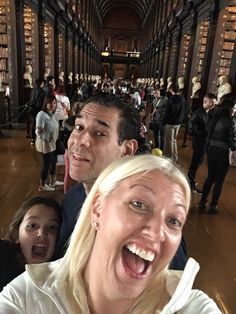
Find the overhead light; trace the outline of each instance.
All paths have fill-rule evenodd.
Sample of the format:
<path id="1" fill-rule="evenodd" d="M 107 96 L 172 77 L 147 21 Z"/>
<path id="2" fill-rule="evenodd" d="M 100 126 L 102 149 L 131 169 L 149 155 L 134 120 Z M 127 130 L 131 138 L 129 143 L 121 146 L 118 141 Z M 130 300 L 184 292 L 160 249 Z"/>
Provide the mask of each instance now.
<path id="1" fill-rule="evenodd" d="M 110 55 L 110 52 L 106 51 L 102 51 L 101 54 L 101 55 L 106 57 Z"/>

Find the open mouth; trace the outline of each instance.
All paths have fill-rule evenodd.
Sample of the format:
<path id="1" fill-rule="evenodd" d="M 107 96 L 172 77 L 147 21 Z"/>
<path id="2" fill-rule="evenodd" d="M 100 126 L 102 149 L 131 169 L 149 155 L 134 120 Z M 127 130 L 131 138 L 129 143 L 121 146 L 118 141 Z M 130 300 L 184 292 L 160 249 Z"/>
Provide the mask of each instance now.
<path id="1" fill-rule="evenodd" d="M 47 246 L 44 244 L 35 244 L 34 246 L 33 244 L 32 251 L 32 256 L 35 258 L 45 258 L 47 253 Z"/>
<path id="2" fill-rule="evenodd" d="M 122 259 L 123 265 L 126 271 L 131 277 L 138 278 L 144 278 L 146 275 L 155 258 L 155 253 L 151 251 L 147 251 L 139 247 L 135 244 L 128 244 L 123 247 L 122 254 Z"/>

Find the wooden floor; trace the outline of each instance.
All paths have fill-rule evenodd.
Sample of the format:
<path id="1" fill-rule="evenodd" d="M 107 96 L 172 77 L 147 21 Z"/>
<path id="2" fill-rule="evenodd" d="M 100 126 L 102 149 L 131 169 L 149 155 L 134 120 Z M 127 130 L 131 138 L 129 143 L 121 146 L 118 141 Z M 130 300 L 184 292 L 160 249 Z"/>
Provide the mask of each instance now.
<path id="1" fill-rule="evenodd" d="M 196 204 L 199 200 L 199 195 L 193 195 L 192 207 L 189 216 L 184 232 L 184 234 L 187 244 L 189 256 L 194 257 L 200 264 L 201 268 L 194 286 L 200 288 L 210 295 L 217 302 L 223 313 L 228 314 L 236 314 L 236 167 L 231 167 L 227 176 L 221 198 L 219 203 L 220 213 L 217 215 L 204 215 L 197 212 Z M 0 139 L 0 180 L 1 184 L 0 195 L 0 235 L 4 234 L 10 220 L 15 211 L 23 201 L 31 197 L 39 194 L 38 188 L 41 159 L 35 148 L 30 146 L 29 141 L 26 137 L 26 132 L 24 128 L 15 125 L 12 130 L 3 130 L 4 137 Z M 179 152 L 182 166 L 186 169 L 188 168 L 191 151 L 191 144 L 189 140 L 187 148 L 179 148 Z M 198 176 L 199 187 L 201 187 L 206 175 L 206 165 L 204 164 L 199 171 Z M 61 188 L 54 192 L 40 192 L 54 197 L 61 201 L 63 197 L 63 190 Z M 58 168 L 58 179 L 63 181 L 63 170 L 60 174 Z"/>

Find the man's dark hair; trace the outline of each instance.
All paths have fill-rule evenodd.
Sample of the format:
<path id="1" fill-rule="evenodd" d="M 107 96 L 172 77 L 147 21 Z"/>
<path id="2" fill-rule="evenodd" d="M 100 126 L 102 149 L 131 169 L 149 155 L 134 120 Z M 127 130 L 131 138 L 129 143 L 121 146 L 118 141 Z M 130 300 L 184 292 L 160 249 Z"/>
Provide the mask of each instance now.
<path id="1" fill-rule="evenodd" d="M 50 82 L 53 78 L 54 80 L 54 76 L 50 75 L 47 77 L 47 82 Z"/>
<path id="2" fill-rule="evenodd" d="M 177 85 L 176 87 L 173 83 L 170 88 L 170 92 L 171 91 L 176 94 L 178 92 Z"/>
<path id="3" fill-rule="evenodd" d="M 39 88 L 44 81 L 45 84 L 45 81 L 41 76 L 39 79 L 38 77 L 35 81 L 36 84 Z"/>
<path id="4" fill-rule="evenodd" d="M 212 93 L 207 93 L 203 96 L 206 97 L 210 99 L 217 99 L 216 95 Z"/>
<path id="5" fill-rule="evenodd" d="M 119 96 L 113 94 L 105 93 L 100 93 L 95 96 L 89 99 L 85 102 L 85 106 L 90 103 L 95 103 L 101 106 L 109 108 L 116 108 L 120 113 L 120 117 L 118 125 L 118 142 L 120 146 L 125 140 L 136 139 L 138 142 L 140 135 L 140 129 L 141 125 L 138 110 L 133 107 L 130 103 L 123 98 Z"/>

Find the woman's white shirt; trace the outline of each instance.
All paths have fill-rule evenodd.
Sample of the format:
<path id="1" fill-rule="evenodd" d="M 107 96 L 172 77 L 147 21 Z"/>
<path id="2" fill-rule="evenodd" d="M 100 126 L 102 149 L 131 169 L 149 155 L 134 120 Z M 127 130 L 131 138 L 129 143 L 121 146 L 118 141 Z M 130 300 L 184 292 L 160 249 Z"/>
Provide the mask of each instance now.
<path id="1" fill-rule="evenodd" d="M 50 275 L 56 267 L 60 267 L 61 259 L 55 262 L 40 264 L 26 265 L 26 271 L 15 279 L 5 287 L 0 295 L 0 313 L 9 314 L 42 314 L 46 313 L 55 314 L 61 313 L 68 314 L 63 297 L 63 292 L 59 290 L 57 280 Z M 169 271 L 167 276 L 167 290 L 172 297 L 161 312 L 161 314 L 222 314 L 214 301 L 201 291 L 192 289 L 192 285 L 199 268 L 198 262 L 190 258 L 183 272 L 179 271 Z M 151 313 L 142 313 L 145 314 Z"/>

